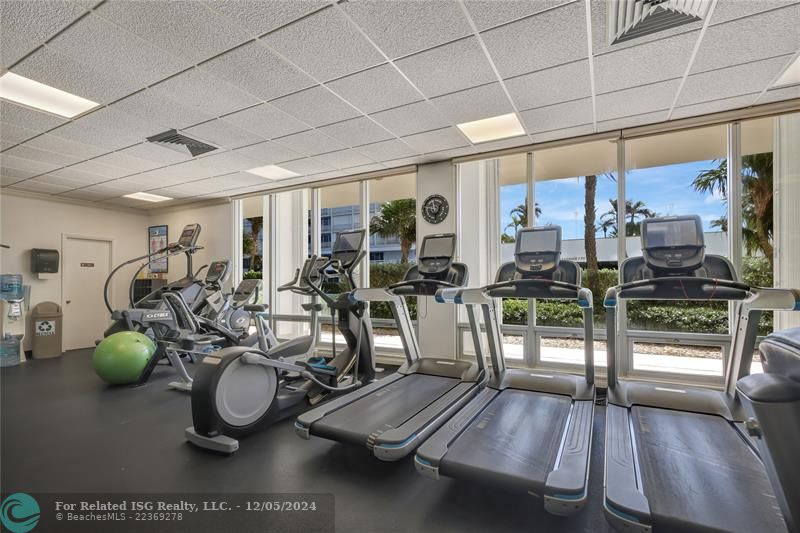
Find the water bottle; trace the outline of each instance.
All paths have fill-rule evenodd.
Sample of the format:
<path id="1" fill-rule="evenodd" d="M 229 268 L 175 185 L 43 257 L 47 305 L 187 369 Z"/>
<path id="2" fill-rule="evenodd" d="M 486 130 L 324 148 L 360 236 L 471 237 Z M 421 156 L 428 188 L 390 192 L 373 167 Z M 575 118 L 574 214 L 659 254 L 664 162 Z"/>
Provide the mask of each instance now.
<path id="1" fill-rule="evenodd" d="M 11 301 L 12 300 L 19 300 L 24 297 L 23 286 L 23 278 L 21 274 L 0 274 L 0 299 Z"/>
<path id="2" fill-rule="evenodd" d="M 6 334 L 0 342 L 0 367 L 6 367 L 15 366 L 20 363 L 20 339 L 9 334 Z"/>

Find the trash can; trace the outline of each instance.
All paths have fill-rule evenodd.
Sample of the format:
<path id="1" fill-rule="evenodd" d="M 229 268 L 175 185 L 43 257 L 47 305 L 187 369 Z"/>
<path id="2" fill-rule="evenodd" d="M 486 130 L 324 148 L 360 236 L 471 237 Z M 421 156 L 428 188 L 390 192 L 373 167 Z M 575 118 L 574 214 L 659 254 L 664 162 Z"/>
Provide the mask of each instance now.
<path id="1" fill-rule="evenodd" d="M 60 306 L 53 302 L 43 302 L 36 305 L 33 309 L 31 315 L 31 320 L 33 324 L 32 354 L 34 358 L 48 358 L 57 357 L 62 355 L 62 322 L 63 314 Z"/>

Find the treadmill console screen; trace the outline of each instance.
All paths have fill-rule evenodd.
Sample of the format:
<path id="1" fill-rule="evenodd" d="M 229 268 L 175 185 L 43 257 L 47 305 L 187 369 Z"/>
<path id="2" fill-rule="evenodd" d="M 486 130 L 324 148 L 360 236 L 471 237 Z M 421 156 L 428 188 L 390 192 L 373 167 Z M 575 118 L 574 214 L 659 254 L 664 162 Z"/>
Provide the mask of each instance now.
<path id="1" fill-rule="evenodd" d="M 262 284 L 262 280 L 258 279 L 243 279 L 235 289 L 232 300 L 234 305 L 237 305 L 249 301 L 255 292 L 259 290 Z"/>
<path id="2" fill-rule="evenodd" d="M 418 271 L 428 274 L 433 274 L 440 273 L 450 268 L 455 251 L 455 234 L 427 235 L 423 240 L 418 259 Z"/>
<path id="3" fill-rule="evenodd" d="M 561 250 L 561 227 L 554 225 L 523 229 L 518 232 L 516 240 L 515 261 L 517 271 L 523 275 L 541 276 L 555 272 L 559 265 Z"/>
<path id="4" fill-rule="evenodd" d="M 655 218 L 643 221 L 641 234 L 643 255 L 648 266 L 655 270 L 681 273 L 699 268 L 702 264 L 704 259 L 704 239 L 701 220 L 696 214 L 687 216 Z"/>
<path id="5" fill-rule="evenodd" d="M 182 232 L 178 241 L 178 245 L 183 248 L 193 247 L 196 244 L 201 228 L 200 224 L 190 224 L 185 226 Z"/>
<path id="6" fill-rule="evenodd" d="M 366 233 L 363 229 L 344 232 L 338 234 L 333 246 L 332 251 L 331 258 L 339 261 L 344 268 L 349 268 L 357 258 L 362 249 Z"/>

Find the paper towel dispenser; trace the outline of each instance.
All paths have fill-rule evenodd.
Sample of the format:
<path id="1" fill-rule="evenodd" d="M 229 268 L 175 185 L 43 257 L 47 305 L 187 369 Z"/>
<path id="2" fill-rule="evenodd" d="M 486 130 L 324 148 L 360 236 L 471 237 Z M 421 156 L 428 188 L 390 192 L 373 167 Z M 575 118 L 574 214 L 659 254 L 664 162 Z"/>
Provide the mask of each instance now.
<path id="1" fill-rule="evenodd" d="M 32 273 L 58 273 L 59 263 L 59 251 L 55 249 L 31 249 L 31 269 Z"/>

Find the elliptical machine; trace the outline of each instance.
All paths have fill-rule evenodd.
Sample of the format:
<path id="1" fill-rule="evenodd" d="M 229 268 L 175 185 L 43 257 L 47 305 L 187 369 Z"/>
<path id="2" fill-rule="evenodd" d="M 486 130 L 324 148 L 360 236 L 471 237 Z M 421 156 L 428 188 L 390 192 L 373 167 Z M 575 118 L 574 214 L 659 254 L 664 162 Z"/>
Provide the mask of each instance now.
<path id="1" fill-rule="evenodd" d="M 288 353 L 297 354 L 296 341 L 288 341 L 268 350 L 243 347 L 230 347 L 208 355 L 198 367 L 192 389 L 192 408 L 193 426 L 184 430 L 187 441 L 202 448 L 229 454 L 239 449 L 238 439 L 285 418 L 293 416 L 334 394 L 351 391 L 375 379 L 374 342 L 371 323 L 366 313 L 367 304 L 350 299 L 350 292 L 357 287 L 352 273 L 364 255 L 365 229 L 339 233 L 330 256 L 317 270 L 319 258 L 314 255 L 295 278 L 304 280 L 301 286 L 323 299 L 334 314 L 338 314 L 337 325 L 346 342 L 347 348 L 336 354 L 335 333 L 332 354 L 290 361 Z M 347 291 L 334 298 L 322 289 L 324 279 L 337 277 L 349 286 Z M 336 272 L 332 277 L 325 273 L 330 267 Z M 318 312 L 321 308 L 304 306 L 307 310 Z M 257 320 L 257 328 L 263 327 Z M 320 274 L 314 279 L 315 271 Z"/>

